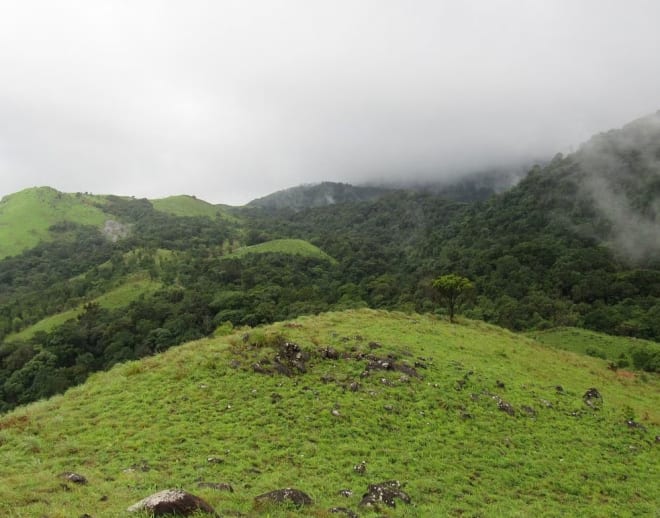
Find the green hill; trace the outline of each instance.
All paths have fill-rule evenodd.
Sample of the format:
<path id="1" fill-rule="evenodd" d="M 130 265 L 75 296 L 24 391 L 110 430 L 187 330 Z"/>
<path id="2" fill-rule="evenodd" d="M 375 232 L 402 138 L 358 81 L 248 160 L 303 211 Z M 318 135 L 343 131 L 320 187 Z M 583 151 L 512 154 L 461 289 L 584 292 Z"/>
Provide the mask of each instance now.
<path id="1" fill-rule="evenodd" d="M 145 295 L 154 291 L 160 287 L 160 283 L 154 282 L 139 276 L 134 276 L 133 278 L 88 302 L 97 303 L 100 307 L 111 309 L 125 306 L 142 295 Z M 75 318 L 83 313 L 85 304 L 81 304 L 77 307 L 54 315 L 49 316 L 17 333 L 6 336 L 5 340 L 9 341 L 20 340 L 26 340 L 32 337 L 39 331 L 49 332 L 68 320 Z"/>
<path id="2" fill-rule="evenodd" d="M 314 245 L 304 240 L 298 239 L 279 239 L 241 248 L 226 257 L 242 257 L 249 254 L 277 253 L 295 255 L 336 262 L 333 258 Z"/>
<path id="3" fill-rule="evenodd" d="M 242 330 L 235 335 L 192 342 L 144 360 L 119 365 L 58 397 L 19 408 L 0 418 L 0 511 L 11 517 L 125 516 L 126 507 L 157 490 L 179 486 L 203 497 L 223 516 L 331 516 L 326 510 L 337 505 L 357 511 L 363 516 L 376 516 L 374 511 L 357 507 L 368 484 L 397 479 L 412 502 L 397 501 L 395 509 L 384 507 L 377 516 L 651 516 L 657 512 L 660 493 L 657 483 L 658 451 L 654 437 L 660 432 L 660 388 L 657 377 L 620 376 L 595 359 L 542 346 L 532 340 L 480 322 L 466 320 L 455 326 L 428 316 L 361 309 L 304 318 L 263 328 Z M 290 486 L 306 491 L 315 502 L 310 509 L 255 509 L 252 498 L 264 492 Z M 67 471 L 79 472 L 90 481 L 85 486 L 68 483 L 60 475 Z M 199 482 L 230 483 L 233 493 L 197 486 Z M 353 468 L 364 460 L 367 471 L 361 474 Z M 602 399 L 583 397 L 596 388 Z"/>
<path id="4" fill-rule="evenodd" d="M 178 216 L 205 216 L 211 218 L 215 218 L 218 214 L 219 210 L 216 206 L 192 196 L 183 195 L 179 195 L 149 201 L 156 210 Z"/>
<path id="5" fill-rule="evenodd" d="M 4 197 L 0 202 L 0 259 L 8 256 L 15 255 L 51 237 L 49 229 L 52 225 L 63 222 L 71 222 L 96 226 L 101 226 L 108 217 L 98 208 L 92 204 L 98 201 L 97 197 L 80 194 L 70 194 L 62 193 L 49 187 L 41 187 L 27 189 Z"/>

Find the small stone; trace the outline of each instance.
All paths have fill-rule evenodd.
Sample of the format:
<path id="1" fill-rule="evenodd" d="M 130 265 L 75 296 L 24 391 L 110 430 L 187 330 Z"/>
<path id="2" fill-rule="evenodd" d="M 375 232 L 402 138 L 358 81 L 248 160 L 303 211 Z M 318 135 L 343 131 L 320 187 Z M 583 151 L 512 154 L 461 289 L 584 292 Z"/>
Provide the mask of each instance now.
<path id="1" fill-rule="evenodd" d="M 359 474 L 364 474 L 366 471 L 366 465 L 367 465 L 366 461 L 362 461 L 353 467 L 354 471 Z"/>
<path id="2" fill-rule="evenodd" d="M 341 417 L 341 416 L 340 412 L 336 409 L 332 409 L 331 412 L 332 415 L 336 417 Z"/>
<path id="3" fill-rule="evenodd" d="M 207 458 L 207 462 L 210 463 L 215 464 L 219 464 L 224 462 L 224 459 L 222 458 L 212 456 Z"/>
<path id="4" fill-rule="evenodd" d="M 136 512 L 145 511 L 156 516 L 160 516 L 170 514 L 179 514 L 185 516 L 191 515 L 198 511 L 201 511 L 216 515 L 215 511 L 210 505 L 200 498 L 180 489 L 168 489 L 154 494 L 138 502 L 127 509 L 128 512 Z"/>
<path id="5" fill-rule="evenodd" d="M 347 498 L 352 496 L 353 495 L 353 491 L 349 489 L 345 488 L 347 489 L 342 489 L 339 491 L 339 495 L 340 495 Z"/>
<path id="6" fill-rule="evenodd" d="M 389 507 L 396 507 L 395 499 L 399 499 L 408 504 L 411 502 L 410 496 L 401 489 L 401 483 L 397 479 L 376 484 L 369 484 L 368 489 L 359 505 L 362 507 L 377 507 L 381 504 L 385 504 Z"/>
<path id="7" fill-rule="evenodd" d="M 70 482 L 83 485 L 88 483 L 87 479 L 83 476 L 79 474 L 72 472 L 64 472 L 64 473 L 60 475 L 66 480 Z"/>
<path id="8" fill-rule="evenodd" d="M 290 503 L 299 506 L 312 505 L 313 503 L 312 499 L 305 493 L 297 489 L 291 488 L 285 488 L 283 489 L 275 490 L 258 496 L 254 498 L 256 504 L 281 503 Z"/>

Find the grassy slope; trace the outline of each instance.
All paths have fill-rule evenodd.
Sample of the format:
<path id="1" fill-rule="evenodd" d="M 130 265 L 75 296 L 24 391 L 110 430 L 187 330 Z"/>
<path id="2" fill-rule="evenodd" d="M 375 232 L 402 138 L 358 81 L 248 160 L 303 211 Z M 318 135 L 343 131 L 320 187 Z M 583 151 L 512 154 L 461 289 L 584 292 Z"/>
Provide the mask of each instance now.
<path id="1" fill-rule="evenodd" d="M 337 262 L 333 258 L 314 245 L 306 241 L 298 239 L 278 239 L 259 244 L 245 247 L 239 249 L 227 256 L 228 258 L 235 257 L 241 257 L 248 254 L 259 253 L 278 253 L 298 255 L 326 260 L 332 262 Z"/>
<path id="2" fill-rule="evenodd" d="M 329 516 L 324 511 L 332 506 L 356 507 L 368 483 L 391 479 L 404 481 L 413 503 L 385 511 L 384 516 L 653 516 L 660 500 L 657 483 L 658 445 L 652 442 L 660 427 L 660 384 L 656 376 L 644 381 L 608 371 L 602 361 L 542 346 L 531 340 L 476 321 L 453 326 L 428 316 L 361 310 L 300 318 L 293 324 L 279 324 L 251 332 L 251 341 L 278 330 L 310 351 L 329 345 L 340 351 L 392 354 L 411 363 L 422 357 L 428 368 L 419 370 L 424 379 L 403 380 L 399 372 L 377 371 L 360 378 L 367 360 L 313 358 L 306 374 L 291 378 L 253 373 L 249 367 L 256 359 L 272 355 L 272 350 L 245 345 L 239 336 L 196 341 L 144 360 L 121 365 L 60 396 L 16 410 L 0 419 L 0 510 L 8 517 L 122 516 L 126 506 L 157 490 L 179 485 L 205 498 L 222 514 L 233 509 L 258 517 L 251 501 L 256 494 L 290 485 L 308 492 L 316 502 L 313 509 L 298 512 L 270 509 L 270 516 Z M 57 475 L 69 469 L 87 475 L 90 484 L 65 490 Z M 605 399 L 603 411 L 588 410 L 580 397 L 590 387 L 598 387 Z M 234 494 L 195 487 L 198 480 L 232 483 Z M 499 410 L 491 395 L 497 393 L 517 409 L 515 417 Z M 633 411 L 649 431 L 628 428 L 624 420 Z M 360 460 L 367 460 L 367 473 L 359 476 L 352 468 Z M 336 494 L 343 488 L 351 488 L 355 495 L 347 499 Z M 357 393 L 345 389 L 354 379 L 362 385 Z M 525 404 L 538 413 L 532 418 L 520 409 Z M 372 351 L 367 343 L 378 340 L 383 347 Z M 221 464 L 206 462 L 210 455 L 224 459 Z M 332 416 L 331 409 L 337 408 L 342 416 Z M 467 378 L 462 390 L 457 382 Z"/>
<path id="3" fill-rule="evenodd" d="M 156 290 L 160 287 L 160 283 L 151 281 L 140 276 L 136 276 L 119 286 L 98 297 L 92 301 L 97 303 L 102 307 L 110 309 L 126 306 L 132 301 L 137 299 L 140 295 L 149 293 Z M 76 308 L 44 318 L 33 325 L 6 337 L 6 341 L 17 340 L 27 340 L 39 331 L 49 332 L 61 325 L 68 320 L 75 318 L 83 312 L 84 308 L 84 303 Z"/>
<path id="4" fill-rule="evenodd" d="M 213 219 L 218 215 L 218 208 L 209 203 L 187 195 L 178 195 L 150 201 L 153 206 L 156 210 L 178 216 L 205 216 Z"/>
<path id="5" fill-rule="evenodd" d="M 617 360 L 623 353 L 627 358 L 634 347 L 645 347 L 651 349 L 659 348 L 660 344 L 650 341 L 628 337 L 614 336 L 578 328 L 566 327 L 528 333 L 531 337 L 544 344 L 561 349 L 586 354 L 590 351 L 596 351 L 603 354 L 609 360 Z"/>
<path id="6" fill-rule="evenodd" d="M 149 201 L 156 210 L 178 216 L 199 216 L 208 217 L 214 219 L 219 216 L 224 220 L 237 223 L 238 219 L 228 211 L 228 206 L 224 205 L 215 205 L 188 195 L 178 195 Z"/>
<path id="7" fill-rule="evenodd" d="M 49 187 L 27 189 L 5 197 L 0 202 L 0 258 L 17 254 L 36 245 L 41 241 L 49 238 L 48 228 L 55 223 L 67 220 L 88 225 L 101 225 L 107 218 L 103 212 L 91 205 L 91 201 L 97 198 L 87 195 L 80 195 L 61 193 Z"/>

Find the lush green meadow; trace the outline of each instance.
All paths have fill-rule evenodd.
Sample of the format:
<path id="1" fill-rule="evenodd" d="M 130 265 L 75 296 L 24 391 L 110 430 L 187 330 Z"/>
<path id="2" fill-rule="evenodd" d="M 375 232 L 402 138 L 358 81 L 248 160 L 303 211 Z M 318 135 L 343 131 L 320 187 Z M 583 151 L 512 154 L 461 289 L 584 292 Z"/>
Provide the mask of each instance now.
<path id="1" fill-rule="evenodd" d="M 378 516 L 655 516 L 658 511 L 660 492 L 657 482 L 660 457 L 655 437 L 660 433 L 660 384 L 657 376 L 610 371 L 602 360 L 558 350 L 482 322 L 462 320 L 455 326 L 434 317 L 372 310 L 357 310 L 306 317 L 261 328 L 240 330 L 233 335 L 195 341 L 143 360 L 119 365 L 58 397 L 16 409 L 0 419 L 0 511 L 10 517 L 124 516 L 127 506 L 158 490 L 179 486 L 207 499 L 222 516 L 239 511 L 249 516 L 334 516 L 326 511 L 333 506 L 345 506 L 365 516 L 376 516 L 375 511 L 357 508 L 368 483 L 399 479 L 413 502 L 381 509 Z M 315 501 L 312 509 L 254 509 L 254 496 L 289 485 L 307 492 Z M 298 344 L 309 357 L 305 370 L 291 376 L 254 373 L 254 363 L 267 369 L 274 366 L 284 338 Z M 583 394 L 593 386 L 602 394 L 603 407 L 598 411 L 584 403 Z M 89 478 L 86 486 L 67 484 L 58 474 L 72 470 Z M 234 493 L 196 487 L 199 481 L 231 483 Z M 374 368 L 376 359 L 385 360 L 400 370 Z M 366 473 L 360 475 L 352 467 L 366 460 Z M 352 489 L 351 497 L 339 496 L 340 489 Z"/>
<path id="2" fill-rule="evenodd" d="M 648 351 L 656 356 L 660 350 L 660 343 L 636 338 L 621 336 L 614 336 L 579 328 L 563 327 L 540 331 L 529 332 L 528 335 L 541 343 L 564 350 L 576 352 L 605 360 L 616 366 L 635 366 L 636 354 L 640 351 Z"/>

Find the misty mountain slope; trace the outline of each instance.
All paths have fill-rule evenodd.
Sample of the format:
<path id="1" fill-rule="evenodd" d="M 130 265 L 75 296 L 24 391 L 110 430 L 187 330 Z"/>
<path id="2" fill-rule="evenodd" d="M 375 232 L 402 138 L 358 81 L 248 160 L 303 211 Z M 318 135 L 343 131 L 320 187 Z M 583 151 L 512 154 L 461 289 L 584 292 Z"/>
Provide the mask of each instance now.
<path id="1" fill-rule="evenodd" d="M 609 227 L 604 236 L 621 255 L 639 263 L 660 255 L 660 110 L 654 114 L 634 121 L 619 130 L 598 135 L 585 144 L 576 154 L 575 159 L 580 169 L 580 190 L 587 197 L 592 200 L 596 209 Z"/>
<path id="2" fill-rule="evenodd" d="M 275 192 L 264 197 L 253 200 L 248 203 L 247 207 L 270 209 L 287 209 L 300 210 L 305 208 L 316 207 L 353 202 L 374 200 L 387 193 L 390 189 L 378 187 L 355 186 L 343 183 L 329 182 L 324 182 L 313 185 L 303 185 Z"/>
<path id="3" fill-rule="evenodd" d="M 524 509 L 527 514 L 593 516 L 652 515 L 659 499 L 656 477 L 658 453 L 653 441 L 660 427 L 658 378 L 611 372 L 603 361 L 545 347 L 531 340 L 481 322 L 462 320 L 456 326 L 427 315 L 361 310 L 322 314 L 189 343 L 140 361 L 124 363 L 57 397 L 20 408 L 1 417 L 0 509 L 12 517 L 122 516 L 129 505 L 156 491 L 178 486 L 204 497 L 220 515 L 324 516 L 330 507 L 346 507 L 363 516 L 512 516 Z M 368 484 L 398 479 L 409 502 L 397 498 L 395 508 L 370 509 L 358 506 Z M 254 496 L 282 487 L 296 487 L 314 499 L 310 508 L 256 508 Z M 83 487 L 61 479 L 62 472 L 78 472 L 89 480 Z M 198 486 L 199 482 L 231 484 L 233 493 Z M 364 461 L 364 474 L 353 468 Z"/>

